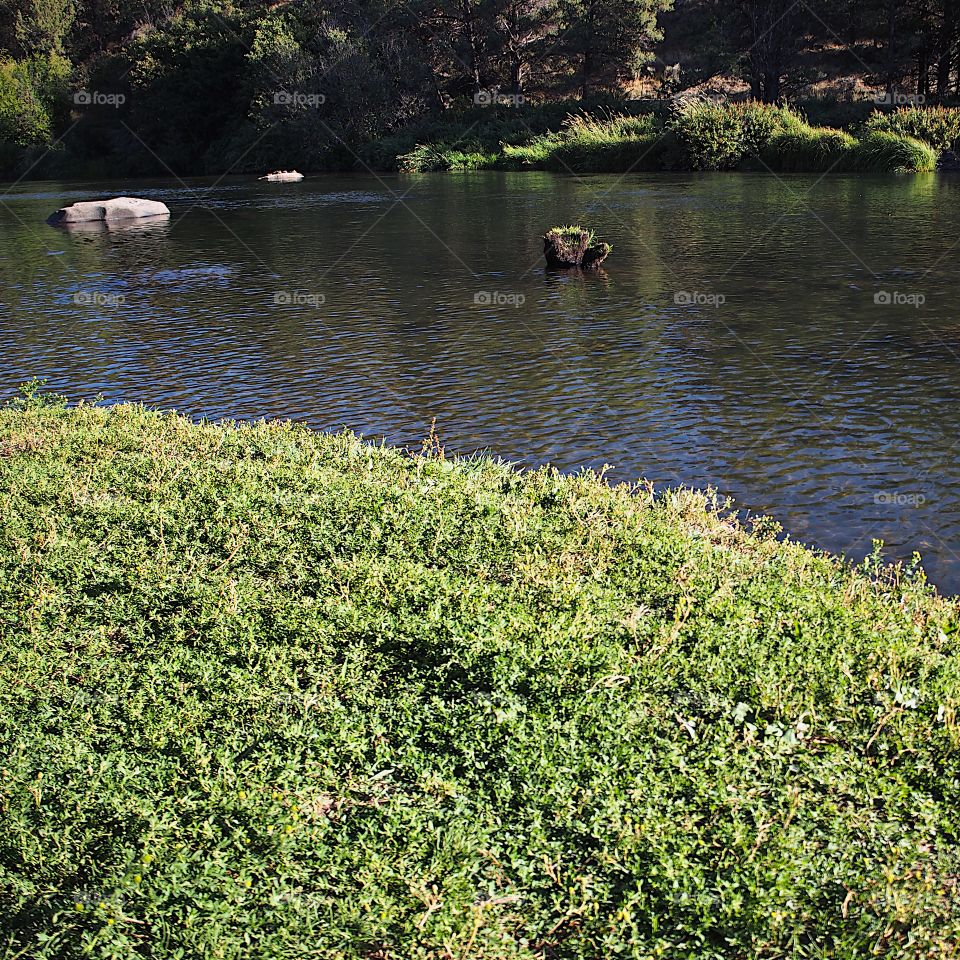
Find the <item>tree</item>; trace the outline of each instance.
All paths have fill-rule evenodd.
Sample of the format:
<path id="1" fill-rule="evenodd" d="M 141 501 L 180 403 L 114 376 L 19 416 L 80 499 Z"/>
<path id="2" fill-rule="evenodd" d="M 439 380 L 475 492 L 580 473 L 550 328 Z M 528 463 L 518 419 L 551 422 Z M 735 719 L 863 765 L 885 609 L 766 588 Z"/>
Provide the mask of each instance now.
<path id="1" fill-rule="evenodd" d="M 658 26 L 658 15 L 672 6 L 672 0 L 560 0 L 557 48 L 574 64 L 582 97 L 586 97 L 595 86 L 613 86 L 627 76 L 636 75 L 649 56 L 652 44 L 663 37 Z"/>
<path id="2" fill-rule="evenodd" d="M 750 83 L 752 96 L 767 103 L 774 103 L 780 100 L 783 93 L 783 82 L 795 65 L 810 15 L 807 7 L 795 0 L 737 0 L 736 7 L 739 13 L 738 31 L 746 44 L 746 73 Z"/>

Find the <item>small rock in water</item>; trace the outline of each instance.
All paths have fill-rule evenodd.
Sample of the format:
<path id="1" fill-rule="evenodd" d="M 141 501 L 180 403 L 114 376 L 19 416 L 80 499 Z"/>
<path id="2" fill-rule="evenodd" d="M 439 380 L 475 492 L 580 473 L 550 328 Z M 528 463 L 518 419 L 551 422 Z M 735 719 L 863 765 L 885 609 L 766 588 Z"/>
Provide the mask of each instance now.
<path id="1" fill-rule="evenodd" d="M 275 171 L 264 176 L 258 179 L 273 182 L 296 182 L 304 179 L 304 175 L 296 171 Z"/>
<path id="2" fill-rule="evenodd" d="M 154 217 L 169 216 L 170 212 L 166 205 L 161 202 L 129 197 L 120 197 L 95 201 L 84 201 L 59 209 L 46 222 L 55 225 L 89 222 L 101 222 L 108 223 L 116 221 Z"/>

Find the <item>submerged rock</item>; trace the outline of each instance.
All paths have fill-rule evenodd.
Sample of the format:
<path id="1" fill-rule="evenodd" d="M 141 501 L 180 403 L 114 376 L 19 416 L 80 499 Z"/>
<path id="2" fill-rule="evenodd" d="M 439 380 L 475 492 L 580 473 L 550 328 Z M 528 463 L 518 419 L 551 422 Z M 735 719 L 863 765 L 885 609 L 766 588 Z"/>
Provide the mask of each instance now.
<path id="1" fill-rule="evenodd" d="M 259 178 L 261 180 L 272 182 L 297 182 L 304 179 L 304 175 L 296 171 L 276 171 Z"/>
<path id="2" fill-rule="evenodd" d="M 58 210 L 48 218 L 47 222 L 55 225 L 96 222 L 106 223 L 154 217 L 169 216 L 170 212 L 166 205 L 161 202 L 129 197 L 120 197 L 103 200 L 78 202 Z"/>
<path id="3" fill-rule="evenodd" d="M 543 235 L 544 253 L 548 267 L 561 269 L 578 267 L 586 269 L 596 268 L 603 262 L 612 250 L 611 245 L 603 242 L 596 242 L 591 231 L 576 227 L 553 227 Z"/>

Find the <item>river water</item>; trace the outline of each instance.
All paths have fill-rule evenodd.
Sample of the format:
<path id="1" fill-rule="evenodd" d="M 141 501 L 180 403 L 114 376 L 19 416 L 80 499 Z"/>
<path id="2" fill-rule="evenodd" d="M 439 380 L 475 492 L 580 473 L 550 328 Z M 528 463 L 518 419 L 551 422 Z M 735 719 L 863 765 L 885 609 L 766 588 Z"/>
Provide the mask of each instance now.
<path id="1" fill-rule="evenodd" d="M 960 592 L 960 179 L 946 175 L 877 178 L 719 174 L 568 177 L 536 173 L 411 176 L 318 175 L 298 184 L 266 184 L 242 179 L 0 185 L 0 396 L 35 375 L 72 399 L 136 400 L 199 418 L 291 418 L 328 431 L 345 428 L 418 448 L 434 417 L 448 453 L 486 450 L 521 464 L 553 463 L 563 470 L 610 465 L 609 479 L 716 487 L 746 510 L 775 516 L 791 537 L 861 560 L 877 537 L 891 560 L 920 552 L 929 577 L 946 592 Z M 118 230 L 65 232 L 43 222 L 59 205 L 120 193 L 165 201 L 171 220 Z M 546 273 L 539 239 L 544 227 L 584 221 L 615 246 L 602 274 L 588 277 Z"/>

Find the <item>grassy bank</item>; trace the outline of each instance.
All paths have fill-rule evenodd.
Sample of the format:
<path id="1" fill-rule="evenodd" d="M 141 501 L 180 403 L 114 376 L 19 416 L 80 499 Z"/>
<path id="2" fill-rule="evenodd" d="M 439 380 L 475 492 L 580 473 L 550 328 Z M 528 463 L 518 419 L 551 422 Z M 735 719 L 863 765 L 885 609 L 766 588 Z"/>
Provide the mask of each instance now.
<path id="1" fill-rule="evenodd" d="M 483 116 L 475 111 L 449 127 L 436 126 L 420 132 L 414 144 L 410 135 L 377 145 L 365 154 L 370 163 L 411 172 L 478 169 L 539 169 L 576 173 L 675 170 L 770 170 L 776 172 L 926 172 L 935 169 L 940 151 L 953 148 L 960 136 L 960 109 L 914 109 L 875 114 L 848 130 L 813 126 L 792 109 L 753 103 L 719 103 L 695 100 L 671 110 L 661 108 L 629 113 L 609 108 L 596 111 L 574 110 L 547 129 L 526 125 L 524 110 Z"/>
<path id="2" fill-rule="evenodd" d="M 753 103 L 719 103 L 695 100 L 672 110 L 668 104 L 599 96 L 586 101 L 560 101 L 538 105 L 474 107 L 407 125 L 389 137 L 350 147 L 338 143 L 299 168 L 311 173 L 356 170 L 419 172 L 486 169 L 503 170 L 544 170 L 572 173 L 726 170 L 769 170 L 775 172 L 925 172 L 935 169 L 941 152 L 960 148 L 960 108 L 905 108 L 891 112 L 832 109 L 807 103 L 805 112 Z M 67 179 L 146 175 L 151 170 L 122 157 L 82 158 L 63 146 L 21 148 L 0 144 L 0 179 Z M 237 165 L 223 167 L 237 173 L 262 171 L 266 159 L 250 156 Z M 806 115 L 837 119 L 843 129 L 808 122 Z M 215 164 L 195 170 L 197 176 L 220 168 Z"/>
<path id="3" fill-rule="evenodd" d="M 291 425 L 201 426 L 134 407 L 71 409 L 32 397 L 0 413 L 0 722 L 4 751 L 0 814 L 3 958 L 516 958 L 953 957 L 960 934 L 960 677 L 957 604 L 936 597 L 919 574 L 854 572 L 832 559 L 729 523 L 703 495 L 608 487 L 595 476 L 563 477 L 548 469 L 522 474 L 488 459 L 457 461 L 365 445 L 352 435 L 322 436 Z"/>

